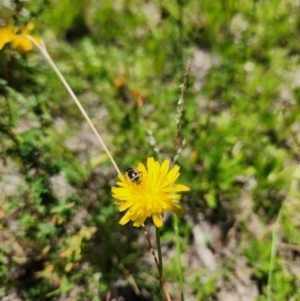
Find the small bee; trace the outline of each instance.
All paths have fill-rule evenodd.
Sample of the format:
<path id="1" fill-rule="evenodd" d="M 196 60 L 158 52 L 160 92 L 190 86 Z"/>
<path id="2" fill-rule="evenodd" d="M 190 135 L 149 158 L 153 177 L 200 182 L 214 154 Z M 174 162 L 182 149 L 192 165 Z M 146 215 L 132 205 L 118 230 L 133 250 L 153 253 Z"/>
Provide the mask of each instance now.
<path id="1" fill-rule="evenodd" d="M 126 171 L 125 175 L 129 178 L 131 182 L 138 184 L 142 181 L 141 180 L 142 173 L 140 172 L 136 169 L 132 168 L 128 168 Z"/>

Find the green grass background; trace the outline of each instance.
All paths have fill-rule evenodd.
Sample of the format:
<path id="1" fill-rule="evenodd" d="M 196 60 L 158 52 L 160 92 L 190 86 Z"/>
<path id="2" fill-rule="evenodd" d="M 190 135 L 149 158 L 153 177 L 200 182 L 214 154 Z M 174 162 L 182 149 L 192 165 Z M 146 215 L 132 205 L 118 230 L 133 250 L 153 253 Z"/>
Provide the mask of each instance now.
<path id="1" fill-rule="evenodd" d="M 33 20 L 36 25 L 34 33 L 43 39 L 50 54 L 81 101 L 106 142 L 122 171 L 152 156 L 159 160 L 173 157 L 181 150 L 177 163 L 182 167 L 179 182 L 192 188 L 181 200 L 186 213 L 179 226 L 184 262 L 185 300 L 226 300 L 222 292 L 237 294 L 239 300 L 300 300 L 299 279 L 299 199 L 298 178 L 300 114 L 300 24 L 299 3 L 293 0 L 217 1 L 201 0 L 141 1 L 45 0 L 21 2 L 14 0 L 1 3 L 0 22 L 20 27 Z M 142 232 L 129 225 L 123 227 L 117 224 L 120 217 L 109 191 L 117 179 L 114 169 L 81 115 L 55 74 L 37 50 L 25 55 L 16 54 L 7 45 L 0 53 L 0 297 L 17 296 L 24 300 L 109 300 L 110 296 L 126 295 L 128 300 L 158 300 L 159 279 Z M 162 240 L 165 247 L 165 276 L 174 300 L 181 300 L 175 263 L 173 226 L 169 217 L 162 231 Z M 197 250 L 194 235 L 198 225 L 203 229 L 203 223 L 207 227 L 205 248 L 213 254 L 217 267 L 214 271 L 198 260 L 196 265 L 190 262 Z M 177 136 L 176 116 L 185 67 L 190 57 L 191 62 L 180 132 Z M 139 299 L 128 288 L 128 275 L 132 276 L 139 288 L 144 290 L 143 299 Z M 243 293 L 237 293 L 239 287 L 250 287 L 254 293 L 247 299 L 242 299 Z M 120 292 L 117 281 L 123 281 L 130 292 Z"/>

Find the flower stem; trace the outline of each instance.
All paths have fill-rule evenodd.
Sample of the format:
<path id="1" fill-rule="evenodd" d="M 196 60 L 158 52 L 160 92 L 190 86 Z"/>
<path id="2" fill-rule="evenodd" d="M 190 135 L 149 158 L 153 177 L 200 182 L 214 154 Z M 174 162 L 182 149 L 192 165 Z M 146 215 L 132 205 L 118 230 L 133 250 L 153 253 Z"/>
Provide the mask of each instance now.
<path id="1" fill-rule="evenodd" d="M 179 236 L 178 219 L 177 215 L 174 214 L 173 217 L 174 226 L 175 234 L 176 249 L 176 253 L 177 261 L 176 259 L 180 285 L 181 300 L 184 301 L 183 282 L 183 271 L 181 262 L 180 258 L 181 256 L 181 252 Z"/>
<path id="2" fill-rule="evenodd" d="M 156 238 L 157 248 L 158 254 L 159 266 L 160 275 L 163 275 L 163 269 L 162 256 L 161 251 L 160 234 L 160 229 L 156 227 L 155 226 L 156 232 Z M 162 288 L 163 284 L 162 281 L 160 285 L 161 297 L 160 295 L 161 301 L 162 301 Z"/>
<path id="3" fill-rule="evenodd" d="M 41 45 L 36 42 L 34 38 L 33 38 L 29 35 L 24 36 L 29 39 L 40 51 L 45 58 L 53 69 L 63 84 L 73 100 L 88 123 L 94 133 L 98 139 L 100 143 L 104 149 L 114 167 L 118 174 L 122 174 L 121 173 L 117 165 L 107 147 L 103 140 L 90 119 L 85 110 L 71 88 L 58 68 L 52 59 L 47 51 L 46 47 L 44 43 Z"/>
<path id="4" fill-rule="evenodd" d="M 142 224 L 142 226 L 143 230 L 148 242 L 153 257 L 158 270 L 160 276 L 161 284 L 165 292 L 166 297 L 168 301 L 171 301 L 171 299 L 166 286 L 160 267 L 156 256 L 150 239 L 148 233 L 144 224 Z"/>
<path id="5" fill-rule="evenodd" d="M 273 226 L 272 233 L 272 239 L 271 252 L 270 259 L 268 276 L 267 287 L 267 299 L 268 301 L 271 300 L 271 293 L 272 287 L 273 273 L 275 265 L 275 260 L 277 248 L 278 234 L 278 226 L 280 223 L 282 209 L 280 209 L 279 213 Z"/>

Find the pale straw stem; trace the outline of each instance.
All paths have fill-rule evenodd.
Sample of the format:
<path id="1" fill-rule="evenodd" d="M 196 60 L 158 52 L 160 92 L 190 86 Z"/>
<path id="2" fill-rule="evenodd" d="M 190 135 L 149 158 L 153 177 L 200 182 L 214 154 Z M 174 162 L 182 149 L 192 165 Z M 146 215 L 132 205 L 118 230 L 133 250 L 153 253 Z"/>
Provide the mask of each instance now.
<path id="1" fill-rule="evenodd" d="M 53 69 L 63 84 L 73 100 L 88 123 L 94 133 L 98 139 L 100 143 L 104 149 L 114 167 L 118 174 L 122 174 L 121 173 L 116 163 L 106 145 L 87 114 L 85 110 L 71 88 L 58 68 L 48 53 L 44 43 L 42 41 L 42 45 L 40 45 L 29 35 L 24 36 L 29 39 L 40 51 L 46 59 Z"/>

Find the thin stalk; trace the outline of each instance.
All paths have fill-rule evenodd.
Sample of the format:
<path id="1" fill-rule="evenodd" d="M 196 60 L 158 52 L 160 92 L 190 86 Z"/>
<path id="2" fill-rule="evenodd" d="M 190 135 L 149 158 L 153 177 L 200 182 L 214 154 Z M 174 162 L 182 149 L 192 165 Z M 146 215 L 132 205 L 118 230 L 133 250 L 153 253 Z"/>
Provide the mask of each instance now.
<path id="1" fill-rule="evenodd" d="M 144 224 L 142 224 L 142 227 L 147 240 L 153 257 L 158 270 L 161 282 L 162 285 L 167 299 L 169 301 L 171 301 L 170 295 L 169 295 L 166 284 L 163 277 L 157 258 L 155 254 L 155 252 L 150 239 L 148 233 Z"/>
<path id="2" fill-rule="evenodd" d="M 179 277 L 180 287 L 181 300 L 184 301 L 184 292 L 183 285 L 184 287 L 183 276 L 183 270 L 181 262 L 181 251 L 179 235 L 178 220 L 177 214 L 176 216 L 174 213 L 173 218 L 175 234 L 176 249 L 176 253 L 177 261 L 176 259 L 177 264 L 177 268 Z"/>
<path id="3" fill-rule="evenodd" d="M 183 0 L 176 0 L 179 13 L 177 21 L 178 31 L 178 45 L 177 49 L 179 57 L 178 63 L 180 71 L 182 70 L 183 64 L 183 33 L 184 15 L 184 5 Z"/>
<path id="4" fill-rule="evenodd" d="M 272 277 L 275 264 L 275 258 L 277 247 L 277 235 L 278 225 L 280 221 L 281 215 L 281 209 L 273 226 L 272 233 L 272 243 L 270 261 L 269 270 L 268 274 L 267 293 L 267 299 L 268 301 L 272 300 L 271 297 L 272 281 Z"/>
<path id="5" fill-rule="evenodd" d="M 115 161 L 112 156 L 103 140 L 90 119 L 85 110 L 71 88 L 58 68 L 47 51 L 45 44 L 39 45 L 31 36 L 27 35 L 25 37 L 29 39 L 40 51 L 45 58 L 53 69 L 63 84 L 73 100 L 86 120 L 102 146 L 103 147 L 111 162 L 118 174 L 122 174 L 121 173 Z"/>
<path id="6" fill-rule="evenodd" d="M 155 226 L 156 234 L 156 239 L 158 255 L 159 265 L 160 274 L 163 275 L 163 270 L 162 255 L 161 251 L 160 234 L 160 229 L 156 227 Z M 161 301 L 162 301 L 162 285 L 163 285 L 161 281 L 160 285 L 161 297 L 160 295 Z"/>
<path id="7" fill-rule="evenodd" d="M 15 118 L 13 116 L 12 109 L 9 101 L 7 97 L 5 96 L 7 95 L 4 96 L 7 109 L 9 120 L 10 125 L 14 124 L 14 120 Z"/>

